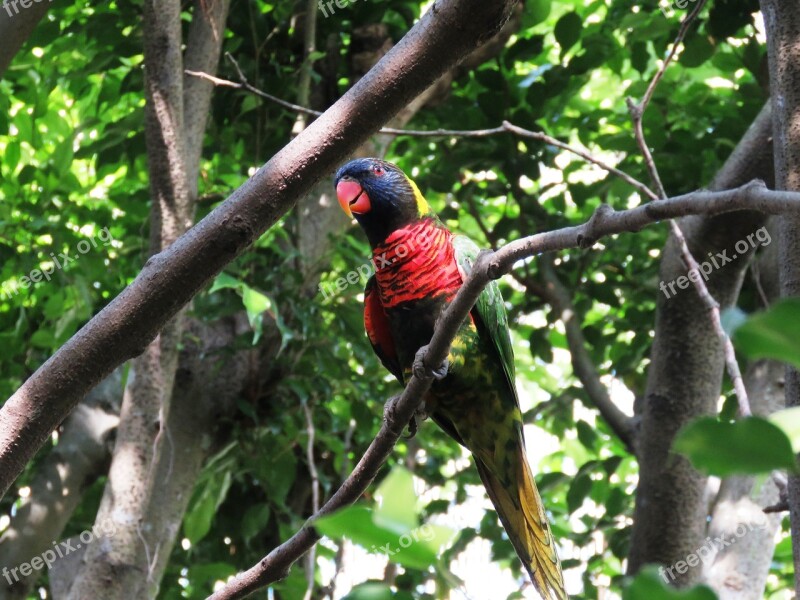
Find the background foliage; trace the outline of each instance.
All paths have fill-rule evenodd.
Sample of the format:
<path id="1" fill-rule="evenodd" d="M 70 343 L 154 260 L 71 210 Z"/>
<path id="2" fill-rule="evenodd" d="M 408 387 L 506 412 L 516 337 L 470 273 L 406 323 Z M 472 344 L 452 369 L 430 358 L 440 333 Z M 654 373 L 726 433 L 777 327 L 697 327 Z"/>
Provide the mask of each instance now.
<path id="1" fill-rule="evenodd" d="M 140 2 L 58 4 L 49 12 L 0 84 L 0 282 L 12 294 L 0 294 L 0 396 L 7 397 L 55 350 L 135 276 L 145 260 L 149 207 L 144 144 Z M 316 280 L 297 268 L 296 219 L 292 213 L 226 270 L 215 286 L 195 300 L 192 315 L 209 321 L 247 308 L 257 334 L 241 338 L 242 347 L 277 342 L 263 331 L 263 311 L 277 324 L 281 353 L 257 384 L 239 398 L 237 417 L 226 424 L 228 440 L 206 466 L 183 523 L 183 544 L 175 550 L 160 591 L 164 598 L 202 598 L 221 580 L 248 566 L 302 525 L 311 508 L 305 405 L 311 409 L 315 434 L 314 456 L 323 498 L 333 492 L 379 428 L 383 401 L 399 390 L 375 359 L 363 333 L 359 284 L 326 299 L 316 290 Z M 676 33 L 683 11 L 626 0 L 571 1 L 527 0 L 519 29 L 496 58 L 457 76 L 447 97 L 419 112 L 410 125 L 415 129 L 493 128 L 505 120 L 589 148 L 641 180 L 648 179 L 633 139 L 625 97 L 640 98 Z M 564 331 L 552 309 L 525 285 L 538 277 L 539 263 L 531 261 L 501 283 L 510 311 L 530 449 L 574 598 L 601 598 L 605 589 L 622 594 L 637 471 L 636 461 L 600 418 L 571 371 Z M 487 246 L 586 220 L 601 202 L 624 208 L 642 201 L 630 187 L 550 145 L 505 136 L 433 139 L 399 136 L 389 147 L 387 157 L 412 175 L 448 225 Z M 703 11 L 676 65 L 668 70 L 644 119 L 645 133 L 670 194 L 705 187 L 767 98 L 764 40 L 756 25 L 754 0 L 722 0 Z M 564 252 L 553 263 L 571 292 L 592 359 L 619 402 L 626 406 L 643 393 L 659 278 L 657 268 L 667 229 L 658 226 L 603 242 L 600 250 Z M 294 113 L 241 91 L 221 87 L 216 90 L 204 144 L 198 220 L 290 139 Z M 287 100 L 295 99 L 302 56 L 302 22 L 293 3 L 234 2 L 223 43 L 254 85 Z M 415 556 L 379 579 L 394 582 L 357 587 L 348 598 L 432 598 L 460 585 L 447 565 L 476 539 L 490 540 L 492 560 L 506 566 L 505 577 L 521 580 L 520 566 L 493 513 L 471 512 L 452 541 L 443 536 L 434 566 Z M 400 444 L 393 461 L 411 470 L 420 504 L 413 518 L 448 525 L 441 515 L 482 496 L 479 479 L 456 444 L 427 422 L 417 436 Z M 364 0 L 319 20 L 314 82 L 315 105 L 323 109 L 353 83 L 351 33 L 356 26 L 382 22 L 397 41 L 421 13 L 419 3 L 399 0 Z M 336 239 L 321 264 L 322 282 L 332 282 L 364 262 L 370 252 L 361 234 L 351 231 Z M 45 281 L 21 289 L 18 279 L 96 235 L 105 226 L 115 241 L 92 249 Z M 777 598 L 791 586 L 791 554 L 786 539 L 777 546 L 768 596 Z M 104 482 L 101 478 L 87 493 L 65 536 L 91 527 Z M 625 593 L 624 598 L 678 598 L 648 571 Z M 302 598 L 306 585 L 304 571 L 296 569 L 273 590 L 282 598 Z M 337 541 L 318 547 L 318 563 L 335 564 Z M 748 313 L 758 306 L 747 288 L 739 303 Z M 12 512 L 17 493 L 0 501 L 0 513 Z M 713 592 L 698 590 L 680 598 L 712 598 Z M 231 64 L 224 62 L 220 75 L 236 80 Z M 375 511 L 375 498 L 369 495 L 360 510 Z M 37 463 L 16 484 L 23 489 Z"/>

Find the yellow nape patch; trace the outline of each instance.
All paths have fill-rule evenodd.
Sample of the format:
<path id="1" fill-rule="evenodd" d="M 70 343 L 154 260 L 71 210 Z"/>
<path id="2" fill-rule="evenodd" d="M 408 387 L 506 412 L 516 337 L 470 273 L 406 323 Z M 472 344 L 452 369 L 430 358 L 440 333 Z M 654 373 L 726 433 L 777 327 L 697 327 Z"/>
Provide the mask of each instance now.
<path id="1" fill-rule="evenodd" d="M 419 215 L 425 215 L 431 212 L 430 206 L 413 180 L 407 177 L 408 180 L 413 190 L 417 205 Z"/>

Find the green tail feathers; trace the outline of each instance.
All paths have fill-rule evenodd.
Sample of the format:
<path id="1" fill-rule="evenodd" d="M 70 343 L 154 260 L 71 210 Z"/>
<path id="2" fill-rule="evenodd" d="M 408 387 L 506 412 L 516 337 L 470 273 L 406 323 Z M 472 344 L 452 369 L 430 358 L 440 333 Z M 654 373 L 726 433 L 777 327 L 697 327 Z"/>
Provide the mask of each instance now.
<path id="1" fill-rule="evenodd" d="M 556 553 L 554 541 L 532 473 L 524 454 L 524 447 L 520 445 L 517 453 L 515 469 L 517 475 L 511 481 L 503 482 L 497 477 L 498 470 L 495 466 L 487 464 L 476 456 L 475 461 L 482 481 L 506 531 L 521 561 L 527 570 L 534 585 L 544 600 L 567 600 L 560 563 Z"/>

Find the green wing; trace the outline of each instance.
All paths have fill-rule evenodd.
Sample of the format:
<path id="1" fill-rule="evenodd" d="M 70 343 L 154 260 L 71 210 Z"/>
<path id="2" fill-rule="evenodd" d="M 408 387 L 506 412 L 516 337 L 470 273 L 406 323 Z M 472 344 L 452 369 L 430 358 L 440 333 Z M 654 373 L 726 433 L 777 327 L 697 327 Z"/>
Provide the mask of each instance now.
<path id="1" fill-rule="evenodd" d="M 526 459 L 522 419 L 514 379 L 514 361 L 505 306 L 497 284 L 494 280 L 484 289 L 471 313 L 484 351 L 494 355 L 493 360 L 499 360 L 507 380 L 507 386 L 498 385 L 493 392 L 486 395 L 486 402 L 472 412 L 472 419 L 467 415 L 457 423 L 468 447 L 474 455 L 477 468 L 489 496 L 514 547 L 542 598 L 567 600 L 560 564 L 555 549 L 555 544 L 532 471 Z M 466 236 L 454 236 L 453 243 L 456 259 L 463 278 L 470 274 L 480 249 Z M 474 427 L 475 422 L 483 423 L 489 423 L 490 439 L 485 438 L 486 427 Z M 496 440 L 504 440 L 508 443 L 499 446 Z"/>
<path id="2" fill-rule="evenodd" d="M 514 391 L 515 401 L 516 395 L 514 357 L 509 331 L 507 316 L 503 299 L 496 281 L 492 281 L 484 289 L 478 299 L 472 313 L 479 331 L 483 329 L 488 335 L 506 374 L 510 389 Z M 463 235 L 455 235 L 452 242 L 454 247 L 456 260 L 463 278 L 467 278 L 471 271 L 481 249 L 469 238 Z"/>

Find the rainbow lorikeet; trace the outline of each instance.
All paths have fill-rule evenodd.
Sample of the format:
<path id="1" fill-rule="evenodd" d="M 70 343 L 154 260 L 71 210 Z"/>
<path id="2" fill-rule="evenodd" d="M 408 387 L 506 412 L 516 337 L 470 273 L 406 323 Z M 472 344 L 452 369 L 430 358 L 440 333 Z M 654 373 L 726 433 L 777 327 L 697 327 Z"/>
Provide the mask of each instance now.
<path id="1" fill-rule="evenodd" d="M 525 452 L 522 418 L 515 386 L 514 360 L 503 299 L 495 282 L 486 287 L 456 336 L 442 377 L 434 383 L 425 398 L 425 411 L 443 430 L 472 453 L 483 484 L 518 555 L 542 597 L 549 600 L 566 598 L 561 570 L 547 518 Z M 382 364 L 403 384 L 409 380 L 417 351 L 431 340 L 435 323 L 467 277 L 480 249 L 468 237 L 452 234 L 436 216 L 414 182 L 395 165 L 378 159 L 364 158 L 349 162 L 335 174 L 337 197 L 345 213 L 355 218 L 366 234 L 372 248 L 376 272 L 366 283 L 364 320 L 367 335 Z"/>

